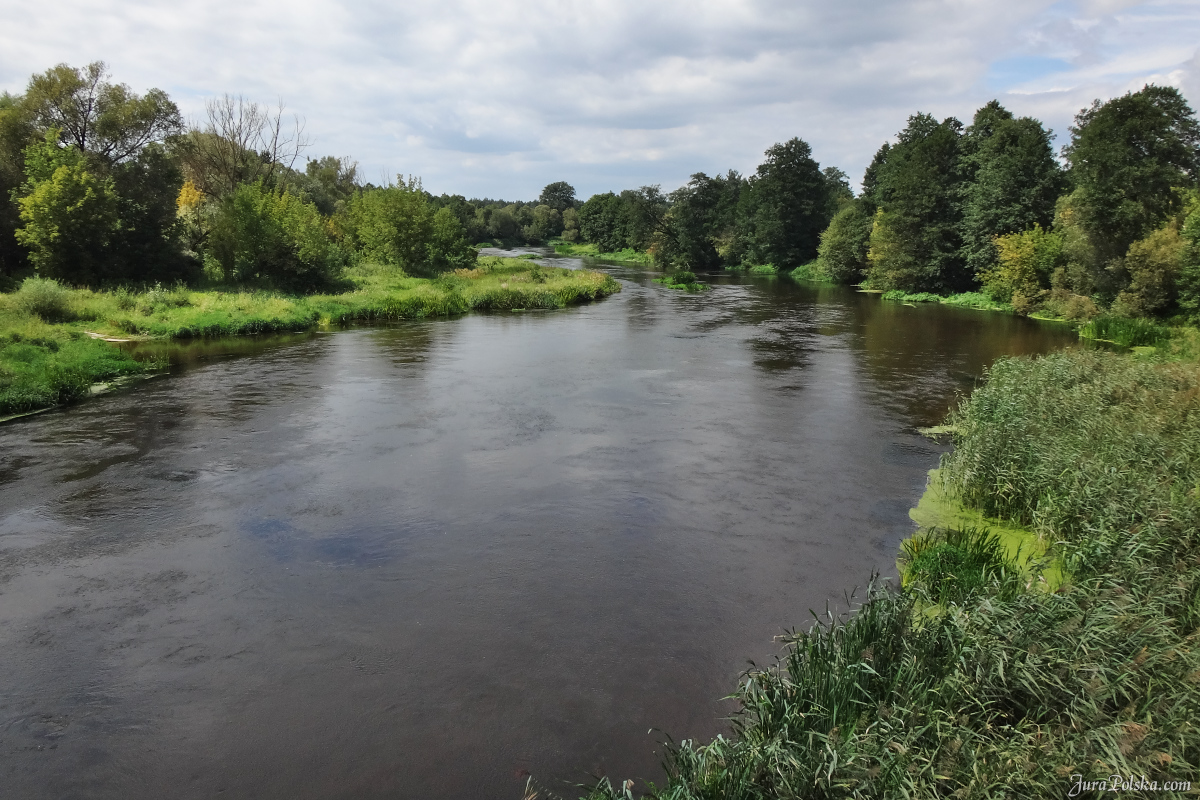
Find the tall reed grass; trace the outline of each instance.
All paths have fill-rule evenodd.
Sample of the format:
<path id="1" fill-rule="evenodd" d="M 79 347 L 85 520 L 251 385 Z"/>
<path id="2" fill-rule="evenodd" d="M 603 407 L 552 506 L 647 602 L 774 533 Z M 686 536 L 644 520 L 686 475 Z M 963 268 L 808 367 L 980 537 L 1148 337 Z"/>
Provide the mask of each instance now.
<path id="1" fill-rule="evenodd" d="M 873 582 L 857 613 L 790 634 L 777 664 L 747 671 L 733 696 L 741 703 L 728 735 L 706 742 L 667 743 L 665 785 L 641 787 L 637 793 L 656 798 L 954 798 L 1065 797 L 1077 783 L 1117 776 L 1200 783 L 1200 511 L 1200 379 L 1194 366 L 1139 362 L 1117 354 L 1073 352 L 1002 361 L 954 414 L 956 450 L 944 457 L 941 478 L 971 507 L 1035 527 L 1068 565 L 1069 580 L 1052 593 L 1015 585 L 984 530 L 933 539 L 911 562 L 945 544 L 949 558 L 931 558 L 901 591 Z M 977 569 L 970 587 L 952 586 L 967 557 L 953 549 L 975 551 L 990 568 Z M 635 796 L 630 785 L 601 781 L 582 792 L 596 800 Z M 551 794 L 531 783 L 530 796 Z M 1154 797 L 1184 797 L 1173 789 Z"/>

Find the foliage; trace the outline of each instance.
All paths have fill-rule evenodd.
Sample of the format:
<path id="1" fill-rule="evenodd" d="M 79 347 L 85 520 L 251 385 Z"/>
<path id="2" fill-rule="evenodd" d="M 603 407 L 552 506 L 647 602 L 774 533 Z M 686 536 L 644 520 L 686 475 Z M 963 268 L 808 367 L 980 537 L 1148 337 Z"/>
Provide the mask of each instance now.
<path id="1" fill-rule="evenodd" d="M 626 235 L 621 200 L 615 193 L 607 193 L 594 195 L 583 204 L 578 211 L 580 234 L 584 241 L 596 244 L 601 251 L 614 251 L 622 249 L 626 244 Z"/>
<path id="2" fill-rule="evenodd" d="M 1012 579 L 1019 577 L 1019 569 L 998 536 L 987 529 L 972 528 L 944 529 L 934 528 L 904 542 L 902 549 L 905 561 L 905 581 L 918 583 L 926 588 L 930 599 L 936 603 L 960 603 L 986 590 L 1000 590 L 1011 597 L 1016 587 Z"/>
<path id="3" fill-rule="evenodd" d="M 874 585 L 853 617 L 820 619 L 810 630 L 790 634 L 777 665 L 749 670 L 739 683 L 732 734 L 704 743 L 688 740 L 666 746 L 667 784 L 646 789 L 649 797 L 675 800 L 707 798 L 1039 797 L 1065 795 L 1076 785 L 1116 774 L 1195 782 L 1200 776 L 1200 749 L 1191 724 L 1200 708 L 1200 653 L 1191 644 L 1200 621 L 1200 504 L 1200 385 L 1194 369 L 1134 361 L 1114 354 L 1073 352 L 1002 361 L 954 414 L 956 450 L 944 457 L 942 475 L 968 506 L 1031 525 L 1058 546 L 1072 577 L 1054 592 L 1018 585 L 998 553 L 979 530 L 933 535 L 921 549 L 928 562 L 900 592 Z M 983 562 L 970 589 L 942 581 L 970 561 Z M 633 795 L 602 780 L 587 795 L 598 800 Z"/>
<path id="4" fill-rule="evenodd" d="M 1181 309 L 1195 323 L 1200 324 L 1200 198 L 1194 195 L 1181 230 L 1184 246 L 1178 283 L 1179 289 L 1178 303 Z"/>
<path id="5" fill-rule="evenodd" d="M 1178 225 L 1173 222 L 1131 244 L 1124 260 L 1124 268 L 1130 277 L 1130 285 L 1120 293 L 1113 305 L 1113 310 L 1125 316 L 1138 317 L 1162 316 L 1175 310 L 1178 298 L 1178 283 L 1185 258 L 1186 242 L 1180 234 Z"/>
<path id="6" fill-rule="evenodd" d="M 178 109 L 165 93 L 153 88 L 143 96 L 136 95 L 127 85 L 110 83 L 106 65 L 98 60 L 81 69 L 62 64 L 31 78 L 23 101 L 42 130 L 57 130 L 62 143 L 94 156 L 105 164 L 116 164 L 134 157 L 148 144 L 163 142 L 181 130 L 182 124 Z"/>
<path id="7" fill-rule="evenodd" d="M 431 276 L 450 270 L 469 267 L 475 262 L 476 251 L 469 243 L 458 219 L 449 207 L 436 209 L 415 180 L 386 187 L 366 191 L 351 199 L 341 223 L 348 243 L 364 259 L 398 267 L 413 276 Z"/>
<path id="8" fill-rule="evenodd" d="M 1061 235 L 1036 225 L 1031 229 L 996 237 L 993 244 L 996 255 L 993 266 L 982 271 L 978 277 L 985 291 L 999 302 L 1012 303 L 1015 297 L 1034 298 L 1050 286 L 1053 274 L 1061 266 L 1063 259 L 1063 244 Z"/>
<path id="9" fill-rule="evenodd" d="M 225 281 L 280 288 L 295 291 L 311 291 L 329 284 L 336 279 L 344 260 L 340 249 L 332 239 L 315 206 L 286 191 L 279 193 L 257 183 L 241 185 L 221 203 L 220 212 L 209 240 L 209 247 Z"/>
<path id="10" fill-rule="evenodd" d="M 711 288 L 706 284 L 700 282 L 694 273 L 686 270 L 677 270 L 660 278 L 652 279 L 656 283 L 661 284 L 668 288 L 690 292 L 698 292 L 707 291 Z"/>
<path id="11" fill-rule="evenodd" d="M 662 229 L 655 242 L 656 257 L 662 265 L 707 270 L 741 262 L 737 212 L 745 182 L 737 172 L 731 170 L 724 176 L 710 177 L 703 173 L 693 174 L 687 185 L 669 194 L 670 206 L 663 217 Z"/>
<path id="12" fill-rule="evenodd" d="M 116 189 L 111 178 L 99 176 L 87 167 L 83 153 L 74 146 L 60 147 L 57 143 L 58 133 L 52 129 L 43 142 L 29 146 L 25 154 L 27 180 L 20 190 L 18 201 L 23 226 L 15 232 L 16 240 L 28 249 L 30 261 L 41 275 L 71 283 L 92 284 L 115 277 L 111 247 L 116 239 L 120 224 Z"/>
<path id="13" fill-rule="evenodd" d="M 1147 320 L 1118 316 L 1102 315 L 1094 318 L 1080 329 L 1080 335 L 1084 338 L 1110 342 L 1126 347 L 1158 346 L 1166 342 L 1171 336 L 1170 329 Z"/>
<path id="14" fill-rule="evenodd" d="M 859 282 L 865 277 L 871 232 L 874 222 L 873 214 L 867 212 L 868 203 L 861 200 L 852 200 L 841 207 L 821 236 L 818 251 L 818 270 L 831 281 L 844 284 Z"/>
<path id="15" fill-rule="evenodd" d="M 538 200 L 539 205 L 545 205 L 556 211 L 561 215 L 569 209 L 573 209 L 576 203 L 575 198 L 575 188 L 565 181 L 557 181 L 549 184 L 543 188 Z"/>
<path id="16" fill-rule="evenodd" d="M 19 289 L 12 297 L 13 305 L 16 310 L 41 318 L 46 323 L 69 321 L 75 317 L 71 307 L 71 291 L 52 279 L 32 277 L 24 280 Z"/>
<path id="17" fill-rule="evenodd" d="M 961 139 L 962 203 L 962 237 L 965 266 L 969 274 L 977 275 L 996 267 L 997 254 L 993 245 L 995 238 L 1039 227 L 1049 227 L 1053 219 L 1056 200 L 1063 186 L 1063 176 L 1051 148 L 1051 134 L 1036 120 L 1027 117 L 1017 118 L 993 100 L 978 111 Z"/>
<path id="18" fill-rule="evenodd" d="M 874 288 L 943 292 L 961 291 L 969 287 L 972 281 L 961 256 L 960 211 L 961 174 L 959 156 L 960 121 L 951 118 L 939 123 L 928 114 L 918 114 L 911 117 L 897 144 L 887 150 L 883 162 L 877 165 L 873 200 L 879 207 L 870 239 L 868 281 Z"/>
<path id="19" fill-rule="evenodd" d="M 743 261 L 761 264 L 770 263 L 788 271 L 817 257 L 820 233 L 828 226 L 836 207 L 835 190 L 812 157 L 810 145 L 800 139 L 795 138 L 767 149 L 764 162 L 760 164 L 739 198 L 739 222 L 745 249 Z"/>
<path id="20" fill-rule="evenodd" d="M 1131 244 L 1147 235 L 1180 209 L 1181 197 L 1172 189 L 1193 185 L 1200 169 L 1200 125 L 1180 92 L 1173 87 L 1149 86 L 1106 102 L 1098 101 L 1077 115 L 1070 144 L 1063 150 L 1069 162 L 1081 222 L 1106 260 L 1123 256 Z"/>

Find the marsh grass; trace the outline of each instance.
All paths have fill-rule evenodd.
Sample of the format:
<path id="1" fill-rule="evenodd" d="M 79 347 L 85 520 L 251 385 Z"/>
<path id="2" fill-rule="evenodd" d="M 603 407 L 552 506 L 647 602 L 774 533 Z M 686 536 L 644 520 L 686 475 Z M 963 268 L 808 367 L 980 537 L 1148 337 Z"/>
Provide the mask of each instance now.
<path id="1" fill-rule="evenodd" d="M 1171 328 L 1144 319 L 1113 316 L 1098 316 L 1079 329 L 1081 337 L 1114 343 L 1126 347 L 1139 347 L 1148 346 L 1157 347 L 1167 342 L 1171 337 Z"/>
<path id="2" fill-rule="evenodd" d="M 740 704 L 729 734 L 707 742 L 665 743 L 666 784 L 642 787 L 637 793 L 656 798 L 988 798 L 1065 796 L 1077 780 L 1103 780 L 1114 774 L 1198 783 L 1200 775 L 1200 545 L 1200 378 L 1194 365 L 1143 362 L 1118 354 L 1079 351 L 999 361 L 987 379 L 952 415 L 956 449 L 944 457 L 940 475 L 947 488 L 977 510 L 1040 530 L 1068 566 L 1069 579 L 1053 591 L 1031 590 L 1014 581 L 1005 556 L 981 529 L 934 535 L 912 554 L 925 564 L 900 591 L 874 582 L 853 616 L 819 619 L 807 630 L 789 633 L 776 664 L 747 671 L 733 696 Z M 634 795 L 626 786 L 604 781 L 582 789 L 586 797 L 609 800 Z M 971 571 L 969 592 L 960 578 Z"/>
<path id="3" fill-rule="evenodd" d="M 158 364 L 141 364 L 107 343 L 90 338 L 88 333 L 112 337 L 191 338 L 298 331 L 362 321 L 388 321 L 450 316 L 475 311 L 502 311 L 516 309 L 554 309 L 601 298 L 621 289 L 611 276 L 592 271 L 541 267 L 523 259 L 481 258 L 474 269 L 457 271 L 434 280 L 409 277 L 394 269 L 364 263 L 346 271 L 352 290 L 343 293 L 301 296 L 231 288 L 200 291 L 181 286 L 103 291 L 66 288 L 50 280 L 27 279 L 16 292 L 0 296 L 0 416 L 68 402 L 86 394 L 91 383 L 160 368 Z"/>
<path id="4" fill-rule="evenodd" d="M 899 290 L 892 290 L 881 293 L 882 299 L 893 302 L 910 303 L 933 303 L 979 310 L 1001 311 L 1012 312 L 1012 305 L 996 302 L 985 294 L 977 292 L 962 293 L 945 296 L 927 292 L 909 293 Z"/>

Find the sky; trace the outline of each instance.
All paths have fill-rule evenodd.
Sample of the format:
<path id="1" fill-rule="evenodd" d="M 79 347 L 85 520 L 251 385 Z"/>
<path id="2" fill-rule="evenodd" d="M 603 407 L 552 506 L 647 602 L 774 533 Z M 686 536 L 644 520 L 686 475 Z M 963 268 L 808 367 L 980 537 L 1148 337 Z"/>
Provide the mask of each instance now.
<path id="1" fill-rule="evenodd" d="M 797 136 L 808 142 L 821 165 L 845 169 L 856 186 L 876 150 L 919 111 L 969 122 L 976 108 L 996 98 L 1013 112 L 1041 119 L 1064 145 L 1074 115 L 1094 100 L 1115 97 L 1150 83 L 1178 87 L 1195 108 L 1200 102 L 1200 1 L 1040 0 L 439 0 L 337 2 L 333 0 L 60 0 L 45 4 L 0 0 L 0 90 L 21 93 L 32 74 L 64 62 L 73 66 L 104 60 L 115 79 L 138 91 L 165 89 L 192 123 L 202 123 L 206 100 L 227 93 L 271 105 L 281 101 L 303 120 L 311 156 L 351 156 L 365 179 L 379 184 L 398 174 L 419 176 L 428 191 L 476 197 L 535 199 L 545 184 L 566 179 L 580 196 L 656 184 L 669 192 L 695 173 L 752 172 L 768 146 Z"/>

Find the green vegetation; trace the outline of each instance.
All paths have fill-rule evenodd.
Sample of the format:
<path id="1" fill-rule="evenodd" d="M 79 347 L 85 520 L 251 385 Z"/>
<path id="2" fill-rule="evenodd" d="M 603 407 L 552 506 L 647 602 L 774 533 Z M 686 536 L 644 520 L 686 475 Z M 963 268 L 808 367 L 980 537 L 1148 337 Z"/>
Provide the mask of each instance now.
<path id="1" fill-rule="evenodd" d="M 907 581 L 900 591 L 873 584 L 857 613 L 790 634 L 777 665 L 746 672 L 734 696 L 741 704 L 730 734 L 705 743 L 688 740 L 666 745 L 667 784 L 646 790 L 654 798 L 1063 797 L 1077 784 L 1122 775 L 1164 781 L 1200 781 L 1200 743 L 1194 721 L 1200 708 L 1200 650 L 1194 646 L 1200 610 L 1200 378 L 1194 365 L 1150 362 L 1110 353 L 1080 351 L 1001 361 L 950 419 L 956 446 L 931 483 L 944 507 L 959 505 L 965 515 L 957 529 L 929 531 L 910 544 Z M 997 519 L 1048 546 L 1070 578 L 1054 584 L 1030 579 L 1004 538 L 969 520 Z M 588 791 L 589 799 L 633 796 L 604 779 Z"/>
<path id="2" fill-rule="evenodd" d="M 699 281 L 692 272 L 680 270 L 668 274 L 661 278 L 653 279 L 653 282 L 663 285 L 668 288 L 690 292 L 699 292 L 708 291 L 711 287 Z"/>
<path id="3" fill-rule="evenodd" d="M 1172 329 L 1147 320 L 1108 316 L 1101 316 L 1092 320 L 1080 329 L 1080 335 L 1084 338 L 1114 343 L 1126 347 L 1158 347 L 1171 338 Z"/>
<path id="4" fill-rule="evenodd" d="M 69 289 L 47 279 L 26 278 L 17 292 L 0 297 L 0 416 L 63 403 L 85 396 L 93 382 L 151 371 L 160 365 L 138 363 L 116 348 L 89 335 L 119 338 L 130 336 L 184 338 L 302 330 L 357 321 L 381 321 L 454 315 L 476 310 L 552 309 L 597 299 L 619 291 L 619 284 L 609 276 L 591 271 L 539 267 L 521 259 L 484 258 L 472 269 L 461 268 L 434 279 L 413 278 L 387 265 L 360 264 L 345 270 L 353 289 L 339 294 L 287 295 L 268 291 L 198 290 L 179 285 L 172 288 L 156 287 L 145 291 Z"/>
<path id="5" fill-rule="evenodd" d="M 882 299 L 888 301 L 914 304 L 919 303 L 937 303 L 951 306 L 996 311 L 1012 311 L 1012 306 L 997 301 L 985 294 L 977 292 L 967 292 L 948 295 L 942 295 L 926 292 L 910 293 L 898 290 L 892 290 L 882 293 Z"/>
<path id="6" fill-rule="evenodd" d="M 653 256 L 647 252 L 635 250 L 631 248 L 626 248 L 604 253 L 596 243 L 573 243 L 556 240 L 550 242 L 556 253 L 561 255 L 578 256 L 602 260 L 634 264 L 649 264 L 653 262 Z"/>

